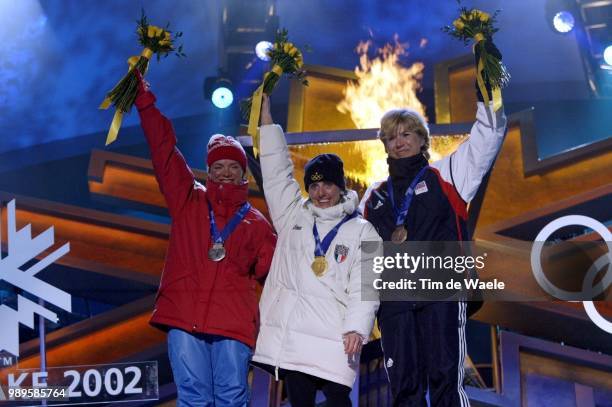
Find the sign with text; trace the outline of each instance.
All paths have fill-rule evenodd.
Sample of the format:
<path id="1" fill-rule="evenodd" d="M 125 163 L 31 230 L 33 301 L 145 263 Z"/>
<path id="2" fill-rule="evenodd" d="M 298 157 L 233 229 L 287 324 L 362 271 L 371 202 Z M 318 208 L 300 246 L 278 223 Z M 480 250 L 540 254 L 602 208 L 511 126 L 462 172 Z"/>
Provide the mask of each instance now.
<path id="1" fill-rule="evenodd" d="M 30 403 L 46 400 L 48 405 L 66 405 L 115 402 L 126 401 L 157 400 L 159 396 L 158 381 L 158 370 L 156 361 L 122 363 L 102 365 L 94 365 L 55 367 L 48 368 L 45 373 L 35 369 L 16 370 L 8 374 L 6 383 L 1 383 L 0 406 Z"/>

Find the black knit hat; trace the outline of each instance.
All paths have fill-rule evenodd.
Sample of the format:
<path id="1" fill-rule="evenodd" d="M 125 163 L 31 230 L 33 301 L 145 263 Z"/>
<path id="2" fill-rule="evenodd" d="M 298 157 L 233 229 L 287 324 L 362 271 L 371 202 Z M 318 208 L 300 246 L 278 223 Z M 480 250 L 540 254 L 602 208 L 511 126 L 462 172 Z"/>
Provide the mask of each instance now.
<path id="1" fill-rule="evenodd" d="M 346 189 L 343 166 L 343 163 L 340 157 L 334 154 L 321 154 L 310 160 L 305 166 L 304 184 L 307 192 L 308 191 L 310 184 L 321 181 L 326 181 L 331 182 L 336 185 L 342 190 Z"/>

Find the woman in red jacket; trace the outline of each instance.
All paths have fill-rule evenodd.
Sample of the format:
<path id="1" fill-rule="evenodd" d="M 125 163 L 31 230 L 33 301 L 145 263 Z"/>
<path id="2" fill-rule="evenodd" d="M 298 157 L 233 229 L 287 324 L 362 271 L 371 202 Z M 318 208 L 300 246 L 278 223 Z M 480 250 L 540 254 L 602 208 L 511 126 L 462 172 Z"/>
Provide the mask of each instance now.
<path id="1" fill-rule="evenodd" d="M 171 122 L 154 106 L 155 98 L 141 78 L 136 104 L 143 129 L 150 148 L 154 170 L 161 191 L 165 197 L 172 222 L 166 261 L 151 321 L 152 325 L 168 331 L 168 352 L 178 393 L 178 405 L 218 406 L 247 406 L 249 399 L 247 379 L 248 366 L 256 340 L 259 316 L 255 282 L 263 280 L 268 272 L 276 243 L 276 237 L 270 224 L 260 212 L 250 206 L 247 200 L 248 186 L 245 176 L 247 161 L 244 150 L 236 140 L 222 135 L 215 135 L 210 140 L 207 153 L 208 175 L 205 186 L 197 182 L 176 145 L 177 140 Z"/>

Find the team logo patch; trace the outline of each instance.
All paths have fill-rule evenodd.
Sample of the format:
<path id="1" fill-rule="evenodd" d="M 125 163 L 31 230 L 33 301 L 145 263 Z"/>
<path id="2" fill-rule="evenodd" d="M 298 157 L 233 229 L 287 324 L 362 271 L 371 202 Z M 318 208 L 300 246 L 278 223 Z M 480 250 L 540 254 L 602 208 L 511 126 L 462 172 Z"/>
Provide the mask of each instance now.
<path id="1" fill-rule="evenodd" d="M 415 190 L 415 194 L 418 195 L 423 193 L 428 192 L 428 188 L 426 182 L 423 180 L 416 185 Z"/>
<path id="2" fill-rule="evenodd" d="M 373 209 L 376 210 L 380 208 L 382 205 L 383 207 L 383 202 L 379 200 Z"/>
<path id="3" fill-rule="evenodd" d="M 334 257 L 337 263 L 341 263 L 345 261 L 348 255 L 349 249 L 347 246 L 341 245 L 336 245 L 335 248 L 334 253 Z"/>
<path id="4" fill-rule="evenodd" d="M 323 179 L 323 175 L 317 172 L 314 172 L 311 176 L 311 181 L 316 182 L 318 182 L 322 180 Z"/>

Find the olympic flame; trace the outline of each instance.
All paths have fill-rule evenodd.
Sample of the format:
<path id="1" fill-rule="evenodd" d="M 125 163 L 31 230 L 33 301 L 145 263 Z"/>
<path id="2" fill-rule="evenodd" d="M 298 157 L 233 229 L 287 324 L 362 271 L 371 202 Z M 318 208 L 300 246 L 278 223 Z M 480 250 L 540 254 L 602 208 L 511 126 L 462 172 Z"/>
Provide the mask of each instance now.
<path id="1" fill-rule="evenodd" d="M 410 107 L 425 116 L 425 109 L 417 97 L 417 93 L 421 88 L 420 82 L 423 76 L 424 64 L 418 61 L 407 68 L 399 64 L 399 57 L 406 54 L 406 44 L 400 43 L 396 34 L 395 44 L 388 44 L 377 50 L 378 56 L 373 59 L 369 59 L 368 52 L 371 45 L 371 41 L 360 42 L 355 50 L 360 56 L 360 65 L 355 68 L 357 81 L 347 83 L 344 93 L 344 99 L 338 104 L 337 108 L 341 113 L 349 113 L 357 128 L 378 128 L 381 118 L 385 112 L 391 109 L 403 107 Z"/>
<path id="2" fill-rule="evenodd" d="M 421 88 L 420 82 L 423 76 L 424 64 L 417 62 L 408 67 L 402 66 L 399 62 L 399 58 L 406 53 L 407 44 L 400 43 L 397 34 L 394 39 L 394 44 L 387 44 L 376 51 L 378 55 L 372 59 L 368 56 L 368 50 L 372 45 L 371 41 L 363 41 L 358 44 L 356 51 L 359 55 L 360 65 L 354 69 L 358 81 L 348 82 L 343 92 L 345 98 L 336 106 L 340 112 L 349 114 L 358 129 L 379 128 L 381 118 L 386 111 L 394 108 L 409 107 L 417 111 L 425 117 L 425 109 L 417 97 L 417 93 Z M 361 181 L 366 183 L 386 177 L 387 173 L 386 155 L 382 143 L 378 142 L 359 143 L 358 148 L 363 149 L 365 168 L 356 169 L 354 176 Z"/>

